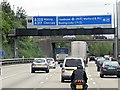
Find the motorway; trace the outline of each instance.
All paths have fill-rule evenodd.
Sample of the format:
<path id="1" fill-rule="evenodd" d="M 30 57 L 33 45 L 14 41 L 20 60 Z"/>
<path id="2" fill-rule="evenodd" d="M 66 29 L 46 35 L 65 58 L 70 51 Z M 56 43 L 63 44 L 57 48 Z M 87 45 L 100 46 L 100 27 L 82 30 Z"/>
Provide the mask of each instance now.
<path id="1" fill-rule="evenodd" d="M 70 85 L 70 81 L 66 81 L 63 83 L 61 83 L 60 78 L 60 72 L 61 74 L 60 70 L 61 70 L 58 64 L 56 69 L 50 69 L 50 73 L 41 72 L 31 73 L 31 64 L 19 64 L 17 65 L 13 65 L 3 66 L 2 69 L 2 77 L 0 81 L 2 81 L 2 88 L 31 88 L 33 88 L 29 90 L 39 90 L 36 88 L 60 88 L 62 89 L 60 90 L 64 90 L 61 88 L 67 88 L 69 88 L 65 90 L 69 90 L 68 89 L 70 90 Z M 96 90 L 101 90 L 102 88 L 118 88 L 118 78 L 115 76 L 107 76 L 103 78 L 100 78 L 99 76 L 99 72 L 96 71 L 96 67 L 94 61 L 93 63 L 92 61 L 88 63 L 88 67 L 86 67 L 86 71 L 88 76 L 88 83 L 89 89 L 94 88 Z M 2 89 L 4 90 L 6 89 Z M 116 89 L 112 89 L 114 90 Z"/>

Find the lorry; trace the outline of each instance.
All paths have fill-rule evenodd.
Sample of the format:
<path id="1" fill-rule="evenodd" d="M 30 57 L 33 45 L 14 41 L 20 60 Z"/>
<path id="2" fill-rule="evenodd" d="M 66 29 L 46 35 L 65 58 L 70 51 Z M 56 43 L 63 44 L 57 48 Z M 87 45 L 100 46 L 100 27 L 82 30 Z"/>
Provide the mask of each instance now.
<path id="1" fill-rule="evenodd" d="M 88 47 L 86 42 L 82 41 L 72 41 L 71 44 L 71 56 L 74 57 L 79 57 L 83 59 L 85 64 L 86 65 L 88 61 L 87 58 L 88 53 L 87 55 L 88 49 Z"/>
<path id="2" fill-rule="evenodd" d="M 58 61 L 58 64 L 63 63 L 64 60 L 67 56 L 68 58 L 68 48 L 64 47 L 60 48 L 56 48 L 55 52 L 56 56 L 56 61 Z"/>

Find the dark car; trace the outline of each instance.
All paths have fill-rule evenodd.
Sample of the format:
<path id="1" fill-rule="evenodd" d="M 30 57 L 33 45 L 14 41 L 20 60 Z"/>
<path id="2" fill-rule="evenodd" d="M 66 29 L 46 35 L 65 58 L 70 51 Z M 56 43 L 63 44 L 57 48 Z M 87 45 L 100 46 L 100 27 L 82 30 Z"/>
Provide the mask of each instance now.
<path id="1" fill-rule="evenodd" d="M 101 59 L 98 59 L 96 63 L 97 69 L 97 71 L 100 71 L 100 69 L 104 61 L 105 61 L 107 60 L 103 58 L 99 58 Z"/>
<path id="2" fill-rule="evenodd" d="M 90 56 L 89 62 L 90 61 L 95 61 L 95 56 Z"/>
<path id="3" fill-rule="evenodd" d="M 109 62 L 104 62 L 101 68 L 100 72 L 100 76 L 101 78 L 105 76 L 103 75 L 117 75 L 118 78 L 120 78 L 120 66 L 118 62 L 116 61 L 107 61 Z"/>
<path id="4" fill-rule="evenodd" d="M 107 37 L 105 36 L 94 35 L 93 38 L 94 39 L 107 39 Z"/>

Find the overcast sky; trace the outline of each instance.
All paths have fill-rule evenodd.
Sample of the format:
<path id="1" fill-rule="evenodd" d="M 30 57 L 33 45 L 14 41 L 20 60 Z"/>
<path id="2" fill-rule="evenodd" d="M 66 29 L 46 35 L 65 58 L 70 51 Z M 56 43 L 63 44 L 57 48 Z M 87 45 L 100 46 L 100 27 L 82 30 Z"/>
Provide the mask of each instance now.
<path id="1" fill-rule="evenodd" d="M 38 16 L 36 15 L 43 16 L 67 16 L 76 15 L 74 16 L 79 15 L 101 15 L 112 14 L 113 10 L 113 4 L 115 4 L 115 0 L 6 0 L 11 3 L 11 7 L 13 10 L 13 6 L 14 4 L 14 9 L 15 11 L 17 7 L 24 7 L 22 8 L 26 10 L 28 16 Z M 105 4 L 109 4 L 110 5 L 105 5 Z"/>

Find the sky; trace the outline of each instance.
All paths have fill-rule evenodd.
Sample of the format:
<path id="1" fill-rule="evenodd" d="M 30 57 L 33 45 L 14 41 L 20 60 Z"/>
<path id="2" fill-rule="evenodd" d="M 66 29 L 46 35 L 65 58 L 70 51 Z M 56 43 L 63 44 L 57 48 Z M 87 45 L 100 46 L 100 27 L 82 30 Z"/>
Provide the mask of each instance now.
<path id="1" fill-rule="evenodd" d="M 11 3 L 11 8 L 15 10 L 16 12 L 17 7 L 23 7 L 27 13 L 28 16 L 39 16 L 37 15 L 42 16 L 70 16 L 75 15 L 73 16 L 84 15 L 101 15 L 112 14 L 113 12 L 113 4 L 115 4 L 115 0 L 6 0 Z"/>

